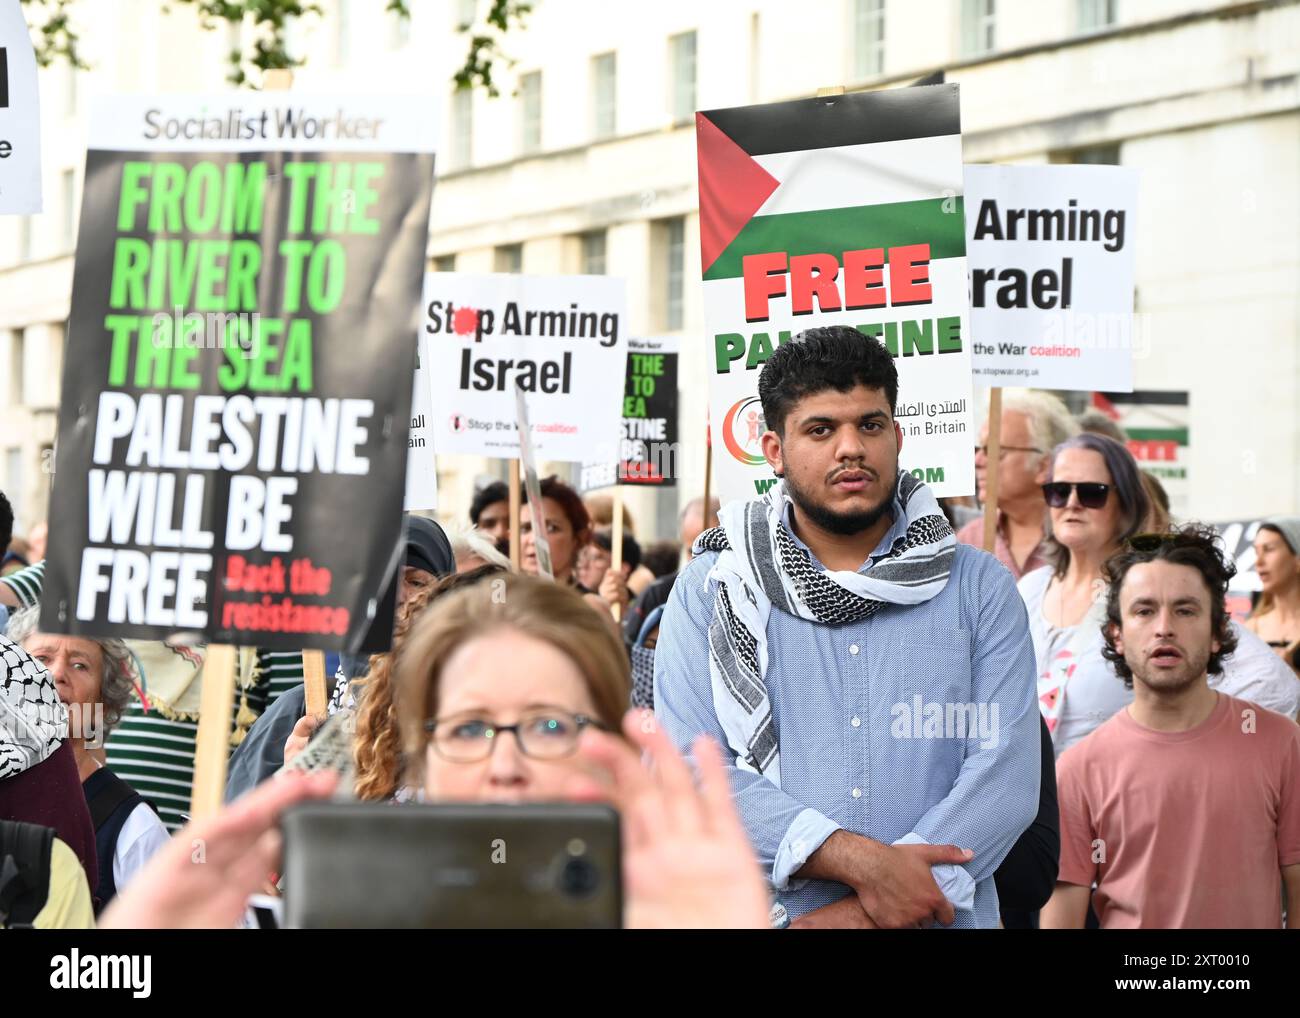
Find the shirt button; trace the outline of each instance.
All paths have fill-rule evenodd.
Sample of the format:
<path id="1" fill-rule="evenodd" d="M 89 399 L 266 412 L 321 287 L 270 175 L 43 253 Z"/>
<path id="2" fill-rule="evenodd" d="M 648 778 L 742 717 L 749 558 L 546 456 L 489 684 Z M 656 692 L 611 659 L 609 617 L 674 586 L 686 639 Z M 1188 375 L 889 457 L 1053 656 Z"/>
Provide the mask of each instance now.
<path id="1" fill-rule="evenodd" d="M 851 718 L 851 725 L 856 728 L 860 726 L 861 722 L 859 716 L 855 716 Z"/>
<path id="2" fill-rule="evenodd" d="M 852 789 L 852 796 L 856 799 L 861 797 L 861 789 L 856 787 Z"/>
<path id="3" fill-rule="evenodd" d="M 851 644 L 849 648 L 850 655 L 857 655 L 859 652 L 859 647 L 855 644 Z"/>

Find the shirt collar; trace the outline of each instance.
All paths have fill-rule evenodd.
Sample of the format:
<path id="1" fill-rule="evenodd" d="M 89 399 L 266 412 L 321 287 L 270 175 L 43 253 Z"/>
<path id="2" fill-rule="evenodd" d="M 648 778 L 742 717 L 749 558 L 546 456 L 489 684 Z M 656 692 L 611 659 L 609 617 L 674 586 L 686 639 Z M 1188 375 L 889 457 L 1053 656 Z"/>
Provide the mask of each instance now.
<path id="1" fill-rule="evenodd" d="M 862 572 L 889 553 L 897 540 L 906 534 L 907 520 L 896 494 L 891 503 L 893 522 L 890 528 L 865 562 L 859 567 L 858 572 Z M 791 515 L 793 502 L 787 495 L 782 511 L 781 520 L 797 547 L 805 551 L 816 567 L 823 572 L 827 571 L 826 567 L 796 533 L 792 525 Z"/>

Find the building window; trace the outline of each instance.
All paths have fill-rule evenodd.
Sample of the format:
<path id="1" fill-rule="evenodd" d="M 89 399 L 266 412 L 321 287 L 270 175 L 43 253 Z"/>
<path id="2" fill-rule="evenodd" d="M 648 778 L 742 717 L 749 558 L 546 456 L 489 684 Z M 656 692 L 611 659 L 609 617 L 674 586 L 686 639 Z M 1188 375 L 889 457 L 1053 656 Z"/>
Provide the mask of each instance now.
<path id="1" fill-rule="evenodd" d="M 995 48 L 995 0 L 962 0 L 962 16 L 961 20 L 962 40 L 962 56 L 971 57 L 991 53 Z"/>
<path id="2" fill-rule="evenodd" d="M 600 139 L 612 137 L 616 132 L 616 54 L 611 52 L 593 57 L 591 63 L 593 107 L 592 111 L 593 127 L 593 138 Z"/>
<path id="3" fill-rule="evenodd" d="M 760 90 L 760 54 L 761 38 L 760 15 L 757 11 L 751 14 L 750 25 L 749 56 L 749 102 L 757 103 Z"/>
<path id="4" fill-rule="evenodd" d="M 10 381 L 7 399 L 10 405 L 24 405 L 25 345 L 25 331 L 21 329 L 14 329 L 9 332 L 9 377 Z"/>
<path id="5" fill-rule="evenodd" d="M 336 16 L 335 59 L 338 64 L 345 64 L 348 60 L 350 55 L 351 27 L 351 0 L 338 0 Z"/>
<path id="6" fill-rule="evenodd" d="M 885 0 L 854 0 L 854 24 L 853 28 L 854 50 L 854 72 L 856 78 L 865 78 L 884 74 Z"/>
<path id="7" fill-rule="evenodd" d="M 1120 143 L 1109 143 L 1089 147 L 1067 150 L 1061 150 L 1050 153 L 1049 161 L 1054 164 L 1099 165 L 1120 165 Z"/>
<path id="8" fill-rule="evenodd" d="M 13 447 L 6 450 L 6 460 L 4 488 L 16 518 L 22 518 L 22 498 L 24 489 L 23 480 L 23 451 L 21 447 Z"/>
<path id="9" fill-rule="evenodd" d="M 66 249 L 72 250 L 75 246 L 75 241 L 77 217 L 75 171 L 70 169 L 63 171 L 61 178 L 61 187 L 63 207 L 63 239 Z"/>
<path id="10" fill-rule="evenodd" d="M 456 11 L 456 23 L 458 29 L 462 30 L 472 26 L 476 18 L 477 0 L 457 0 Z"/>
<path id="11" fill-rule="evenodd" d="M 453 114 L 452 165 L 455 170 L 469 167 L 472 161 L 473 115 L 473 94 L 470 89 L 457 90 L 453 95 Z"/>
<path id="12" fill-rule="evenodd" d="M 395 10 L 389 10 L 391 32 L 390 39 L 392 48 L 400 49 L 409 44 L 411 36 L 411 14 L 404 15 Z"/>
<path id="13" fill-rule="evenodd" d="M 679 216 L 662 222 L 665 273 L 663 277 L 665 282 L 664 301 L 664 327 L 670 331 L 682 329 L 684 322 L 685 219 Z"/>
<path id="14" fill-rule="evenodd" d="M 598 230 L 585 233 L 581 235 L 581 258 L 582 274 L 591 275 L 602 275 L 606 273 L 606 245 L 607 235 L 605 230 Z"/>
<path id="15" fill-rule="evenodd" d="M 520 135 L 520 151 L 524 154 L 536 153 L 541 147 L 542 116 L 541 71 L 534 71 L 521 76 L 519 85 Z"/>
<path id="16" fill-rule="evenodd" d="M 69 63 L 65 63 L 66 99 L 65 114 L 69 116 L 75 115 L 77 111 L 78 95 L 78 70 Z"/>
<path id="17" fill-rule="evenodd" d="M 674 122 L 690 121 L 696 110 L 696 33 L 692 31 L 670 37 L 670 53 L 671 81 L 670 109 Z"/>
<path id="18" fill-rule="evenodd" d="M 456 265 L 456 254 L 450 254 L 436 257 L 433 262 L 434 271 L 439 272 L 454 272 Z"/>
<path id="19" fill-rule="evenodd" d="M 522 273 L 522 244 L 512 244 L 497 247 L 494 251 L 494 271 L 498 273 Z"/>
<path id="20" fill-rule="evenodd" d="M 1076 0 L 1078 31 L 1084 33 L 1101 30 L 1113 26 L 1116 22 L 1116 0 Z"/>

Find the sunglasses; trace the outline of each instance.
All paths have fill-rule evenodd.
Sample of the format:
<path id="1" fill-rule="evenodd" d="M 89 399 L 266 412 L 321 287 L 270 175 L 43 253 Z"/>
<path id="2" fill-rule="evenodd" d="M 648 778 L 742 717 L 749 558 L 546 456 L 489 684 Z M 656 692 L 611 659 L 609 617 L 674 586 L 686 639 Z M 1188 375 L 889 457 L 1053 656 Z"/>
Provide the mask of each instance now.
<path id="1" fill-rule="evenodd" d="M 1100 509 L 1106 504 L 1111 486 L 1105 483 L 1087 482 L 1051 482 L 1041 485 L 1047 504 L 1053 508 L 1063 508 L 1068 504 L 1072 490 L 1077 490 L 1078 500 L 1081 506 L 1090 509 Z"/>

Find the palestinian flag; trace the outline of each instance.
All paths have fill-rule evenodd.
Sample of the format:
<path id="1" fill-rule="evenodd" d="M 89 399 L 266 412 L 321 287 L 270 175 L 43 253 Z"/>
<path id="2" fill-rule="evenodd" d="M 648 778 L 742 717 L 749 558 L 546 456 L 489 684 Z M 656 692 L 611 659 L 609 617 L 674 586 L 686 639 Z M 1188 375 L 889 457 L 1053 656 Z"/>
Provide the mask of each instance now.
<path id="1" fill-rule="evenodd" d="M 706 324 L 710 332 L 711 420 L 723 439 L 718 457 L 718 486 L 723 498 L 753 497 L 773 479 L 757 441 L 765 428 L 755 393 L 761 364 L 782 341 L 813 326 L 849 325 L 881 340 L 897 359 L 900 377 L 899 422 L 904 431 L 903 464 L 945 496 L 973 491 L 970 352 L 968 342 L 962 154 L 957 85 L 944 84 L 697 112 L 701 254 Z M 860 265 L 867 259 L 871 299 L 862 298 Z M 846 252 L 857 252 L 858 276 L 847 270 Z M 747 306 L 745 269 L 750 257 L 750 302 Z"/>

